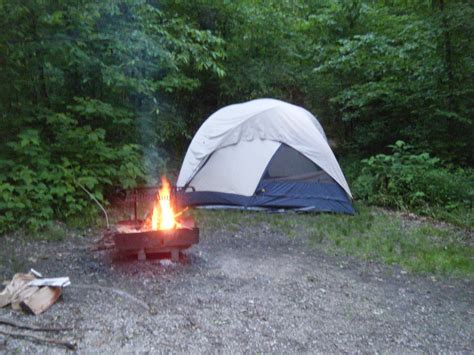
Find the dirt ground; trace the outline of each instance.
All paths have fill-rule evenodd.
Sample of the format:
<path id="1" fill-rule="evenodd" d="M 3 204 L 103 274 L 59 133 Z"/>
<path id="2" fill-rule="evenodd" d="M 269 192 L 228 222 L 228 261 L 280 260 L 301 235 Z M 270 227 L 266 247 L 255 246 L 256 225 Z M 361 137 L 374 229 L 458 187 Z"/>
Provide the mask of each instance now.
<path id="1" fill-rule="evenodd" d="M 121 258 L 113 251 L 89 252 L 88 247 L 92 239 L 97 237 L 93 231 L 70 237 L 60 242 L 35 241 L 17 236 L 7 236 L 0 240 L 0 280 L 8 279 L 16 272 L 35 268 L 47 276 L 70 276 L 73 285 L 65 289 L 61 300 L 45 313 L 36 317 L 0 308 L 0 316 L 31 324 L 54 326 L 72 326 L 75 330 L 41 335 L 76 341 L 80 353 L 170 352 L 177 353 L 243 353 L 372 352 L 474 352 L 474 287 L 470 280 L 439 279 L 432 277 L 411 275 L 398 268 L 354 261 L 342 256 L 329 257 L 302 238 L 290 238 L 264 228 L 257 231 L 250 228 L 237 231 L 202 229 L 200 243 L 188 250 L 178 264 L 154 259 L 140 262 L 133 259 Z M 41 352 L 56 353 L 69 352 L 63 348 L 0 335 L 0 352 L 36 353 Z M 5 325 L 0 325 L 0 331 L 19 331 Z M 128 292 L 118 293 L 108 288 Z"/>

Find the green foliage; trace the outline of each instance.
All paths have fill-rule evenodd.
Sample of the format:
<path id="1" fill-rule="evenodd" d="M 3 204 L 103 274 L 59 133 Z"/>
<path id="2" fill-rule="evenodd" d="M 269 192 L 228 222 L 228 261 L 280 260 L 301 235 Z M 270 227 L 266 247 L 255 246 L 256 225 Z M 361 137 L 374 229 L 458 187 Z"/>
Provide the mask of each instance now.
<path id="1" fill-rule="evenodd" d="M 326 37 L 331 43 L 320 45 L 316 56 L 317 62 L 312 79 L 317 87 L 322 82 L 325 86 L 324 98 L 330 105 L 330 114 L 343 128 L 352 150 L 356 149 L 365 153 L 373 153 L 397 139 L 404 139 L 421 148 L 449 160 L 465 163 L 472 160 L 473 142 L 473 118 L 472 83 L 469 78 L 473 76 L 472 43 L 468 45 L 467 38 L 472 31 L 473 6 L 464 1 L 454 1 L 445 6 L 438 6 L 442 1 L 433 1 L 433 6 L 420 5 L 410 5 L 394 2 L 390 5 L 352 1 L 364 5 L 352 9 L 357 13 L 351 15 L 341 2 L 313 19 L 315 23 L 328 28 Z M 355 19 L 349 22 L 341 35 L 341 28 L 335 25 L 343 14 Z"/>
<path id="2" fill-rule="evenodd" d="M 472 171 L 460 169 L 449 169 L 442 166 L 440 159 L 431 156 L 427 153 L 416 154 L 412 153 L 412 147 L 402 141 L 397 141 L 394 145 L 390 146 L 393 150 L 391 155 L 381 154 L 362 160 L 362 168 L 359 175 L 352 185 L 356 197 L 365 200 L 370 204 L 411 210 L 424 214 L 431 214 L 435 211 L 443 210 L 449 212 L 460 210 L 471 211 L 474 200 L 474 175 Z"/>
<path id="3" fill-rule="evenodd" d="M 87 126 L 64 130 L 58 129 L 53 145 L 47 146 L 43 143 L 38 130 L 25 130 L 16 137 L 18 139 L 8 142 L 9 155 L 16 160 L 3 160 L 0 178 L 0 232 L 23 226 L 31 230 L 37 230 L 46 226 L 54 219 L 66 219 L 71 216 L 91 213 L 95 207 L 78 185 L 82 185 L 92 192 L 98 200 L 103 200 L 103 189 L 109 185 L 133 186 L 137 179 L 143 177 L 143 173 L 140 169 L 140 158 L 137 147 L 132 145 L 124 145 L 118 148 L 112 148 L 105 143 L 103 130 L 93 130 Z"/>
<path id="4" fill-rule="evenodd" d="M 228 75 L 222 80 L 201 77 L 200 96 L 185 96 L 182 101 L 191 120 L 187 125 L 191 131 L 212 111 L 224 105 L 260 97 L 275 97 L 302 105 L 318 115 L 330 137 L 342 139 L 347 150 L 365 156 L 378 153 L 387 145 L 399 139 L 406 140 L 423 150 L 457 164 L 472 165 L 473 143 L 473 56 L 474 50 L 470 35 L 473 31 L 474 6 L 466 0 L 445 1 L 439 0 L 418 2 L 349 0 L 304 2 L 300 1 L 256 1 L 217 2 L 209 0 L 199 0 L 191 2 L 172 2 L 168 5 L 183 16 L 188 16 L 202 27 L 220 35 L 226 42 L 226 56 L 223 66 Z"/>
<path id="5" fill-rule="evenodd" d="M 469 218 L 456 212 L 465 209 L 466 203 L 459 191 L 472 182 L 470 170 L 456 170 L 455 166 L 472 167 L 474 146 L 473 113 L 473 4 L 465 0 L 408 2 L 404 1 L 328 0 L 310 1 L 173 1 L 123 0 L 101 1 L 85 0 L 69 2 L 50 0 L 27 0 L 19 2 L 0 0 L 0 231 L 23 225 L 36 230 L 55 218 L 71 220 L 73 215 L 94 214 L 89 200 L 77 187 L 76 181 L 86 186 L 102 201 L 105 189 L 112 185 L 132 186 L 138 182 L 154 183 L 172 158 L 180 160 L 193 134 L 208 115 L 224 105 L 259 97 L 274 97 L 302 105 L 319 116 L 329 136 L 339 140 L 342 151 L 361 156 L 378 155 L 389 143 L 402 139 L 430 154 L 377 157 L 363 169 L 381 174 L 390 167 L 390 184 L 372 178 L 369 172 L 357 179 L 357 191 L 370 202 L 439 215 L 448 214 L 460 222 Z M 448 170 L 431 155 L 453 164 Z M 352 164 L 354 176 L 358 175 L 358 164 Z"/>
<path id="6" fill-rule="evenodd" d="M 57 224 L 51 223 L 51 224 L 47 226 L 48 227 L 42 229 L 40 233 L 35 234 L 35 238 L 37 239 L 46 241 L 51 242 L 59 242 L 63 241 L 67 238 L 68 234 L 68 230 Z"/>
<path id="7" fill-rule="evenodd" d="M 175 92 L 196 90 L 200 83 L 195 74 L 202 72 L 221 77 L 225 74 L 219 62 L 225 56 L 221 48 L 223 41 L 208 31 L 201 31 L 183 18 L 164 12 L 153 3 L 141 0 L 60 2 L 42 0 L 17 3 L 0 0 L 0 62 L 2 66 L 0 77 L 0 232 L 23 226 L 33 230 L 44 228 L 54 219 L 70 220 L 75 216 L 86 218 L 95 212 L 95 207 L 86 194 L 79 188 L 79 183 L 91 191 L 97 199 L 103 202 L 105 188 L 115 185 L 131 187 L 148 175 L 158 178 L 158 170 L 167 156 L 156 156 L 161 146 L 186 135 L 184 120 L 168 102 Z"/>

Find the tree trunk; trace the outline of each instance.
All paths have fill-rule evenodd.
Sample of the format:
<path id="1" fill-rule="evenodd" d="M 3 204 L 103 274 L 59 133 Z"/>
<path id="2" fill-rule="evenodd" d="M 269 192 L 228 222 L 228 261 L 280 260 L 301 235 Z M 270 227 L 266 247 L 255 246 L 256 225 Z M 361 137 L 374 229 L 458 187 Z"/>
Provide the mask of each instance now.
<path id="1" fill-rule="evenodd" d="M 438 7 L 441 14 L 441 21 L 443 28 L 443 33 L 444 37 L 443 42 L 444 60 L 446 73 L 448 82 L 448 94 L 447 101 L 448 109 L 452 110 L 454 105 L 453 104 L 453 86 L 454 82 L 453 59 L 453 52 L 451 40 L 451 35 L 449 29 L 449 25 L 448 20 L 445 9 L 445 5 L 444 0 L 438 0 Z"/>
<path id="2" fill-rule="evenodd" d="M 41 47 L 34 50 L 34 59 L 37 64 L 38 75 L 39 87 L 40 94 L 43 98 L 47 106 L 49 106 L 49 99 L 47 87 L 46 82 L 46 78 L 44 72 L 44 66 L 43 61 L 44 63 L 43 52 L 44 51 Z M 40 41 L 38 34 L 37 24 L 37 20 L 35 12 L 31 10 L 31 20 L 32 20 L 31 24 L 33 43 L 34 45 L 38 45 Z"/>

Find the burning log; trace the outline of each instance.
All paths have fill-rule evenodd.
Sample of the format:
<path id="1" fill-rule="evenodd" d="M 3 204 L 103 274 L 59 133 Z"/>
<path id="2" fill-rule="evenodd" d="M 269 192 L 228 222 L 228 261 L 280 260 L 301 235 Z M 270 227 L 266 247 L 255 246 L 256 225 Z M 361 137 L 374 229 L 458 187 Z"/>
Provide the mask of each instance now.
<path id="1" fill-rule="evenodd" d="M 150 212 L 143 222 L 138 220 L 136 194 L 134 204 L 135 214 L 135 220 L 120 221 L 117 225 L 113 236 L 115 247 L 120 251 L 127 254 L 134 254 L 138 256 L 139 260 L 146 260 L 146 254 L 153 253 L 170 253 L 172 261 L 178 261 L 180 251 L 188 248 L 199 241 L 199 229 L 196 227 L 192 218 L 184 216 L 187 208 L 175 213 L 175 201 L 173 197 L 175 191 L 166 179 L 162 177 L 162 183 Z"/>

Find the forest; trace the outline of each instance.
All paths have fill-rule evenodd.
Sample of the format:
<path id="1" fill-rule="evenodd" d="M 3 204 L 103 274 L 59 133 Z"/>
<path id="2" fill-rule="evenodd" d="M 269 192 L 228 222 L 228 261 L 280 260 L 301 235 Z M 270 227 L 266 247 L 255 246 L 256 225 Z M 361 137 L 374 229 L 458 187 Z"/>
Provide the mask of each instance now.
<path id="1" fill-rule="evenodd" d="M 79 186 L 84 186 L 106 205 L 107 195 L 116 185 L 127 188 L 142 184 L 154 184 L 161 174 L 173 175 L 180 164 L 192 137 L 202 122 L 220 107 L 261 97 L 281 99 L 304 107 L 316 115 L 325 129 L 357 201 L 367 204 L 414 212 L 469 227 L 473 225 L 474 178 L 474 43 L 474 4 L 467 0 L 317 0 L 310 1 L 142 0 L 76 1 L 40 0 L 0 1 L 0 233 L 22 227 L 35 232 L 55 220 L 70 222 L 78 218 L 92 224 L 100 212 Z"/>

